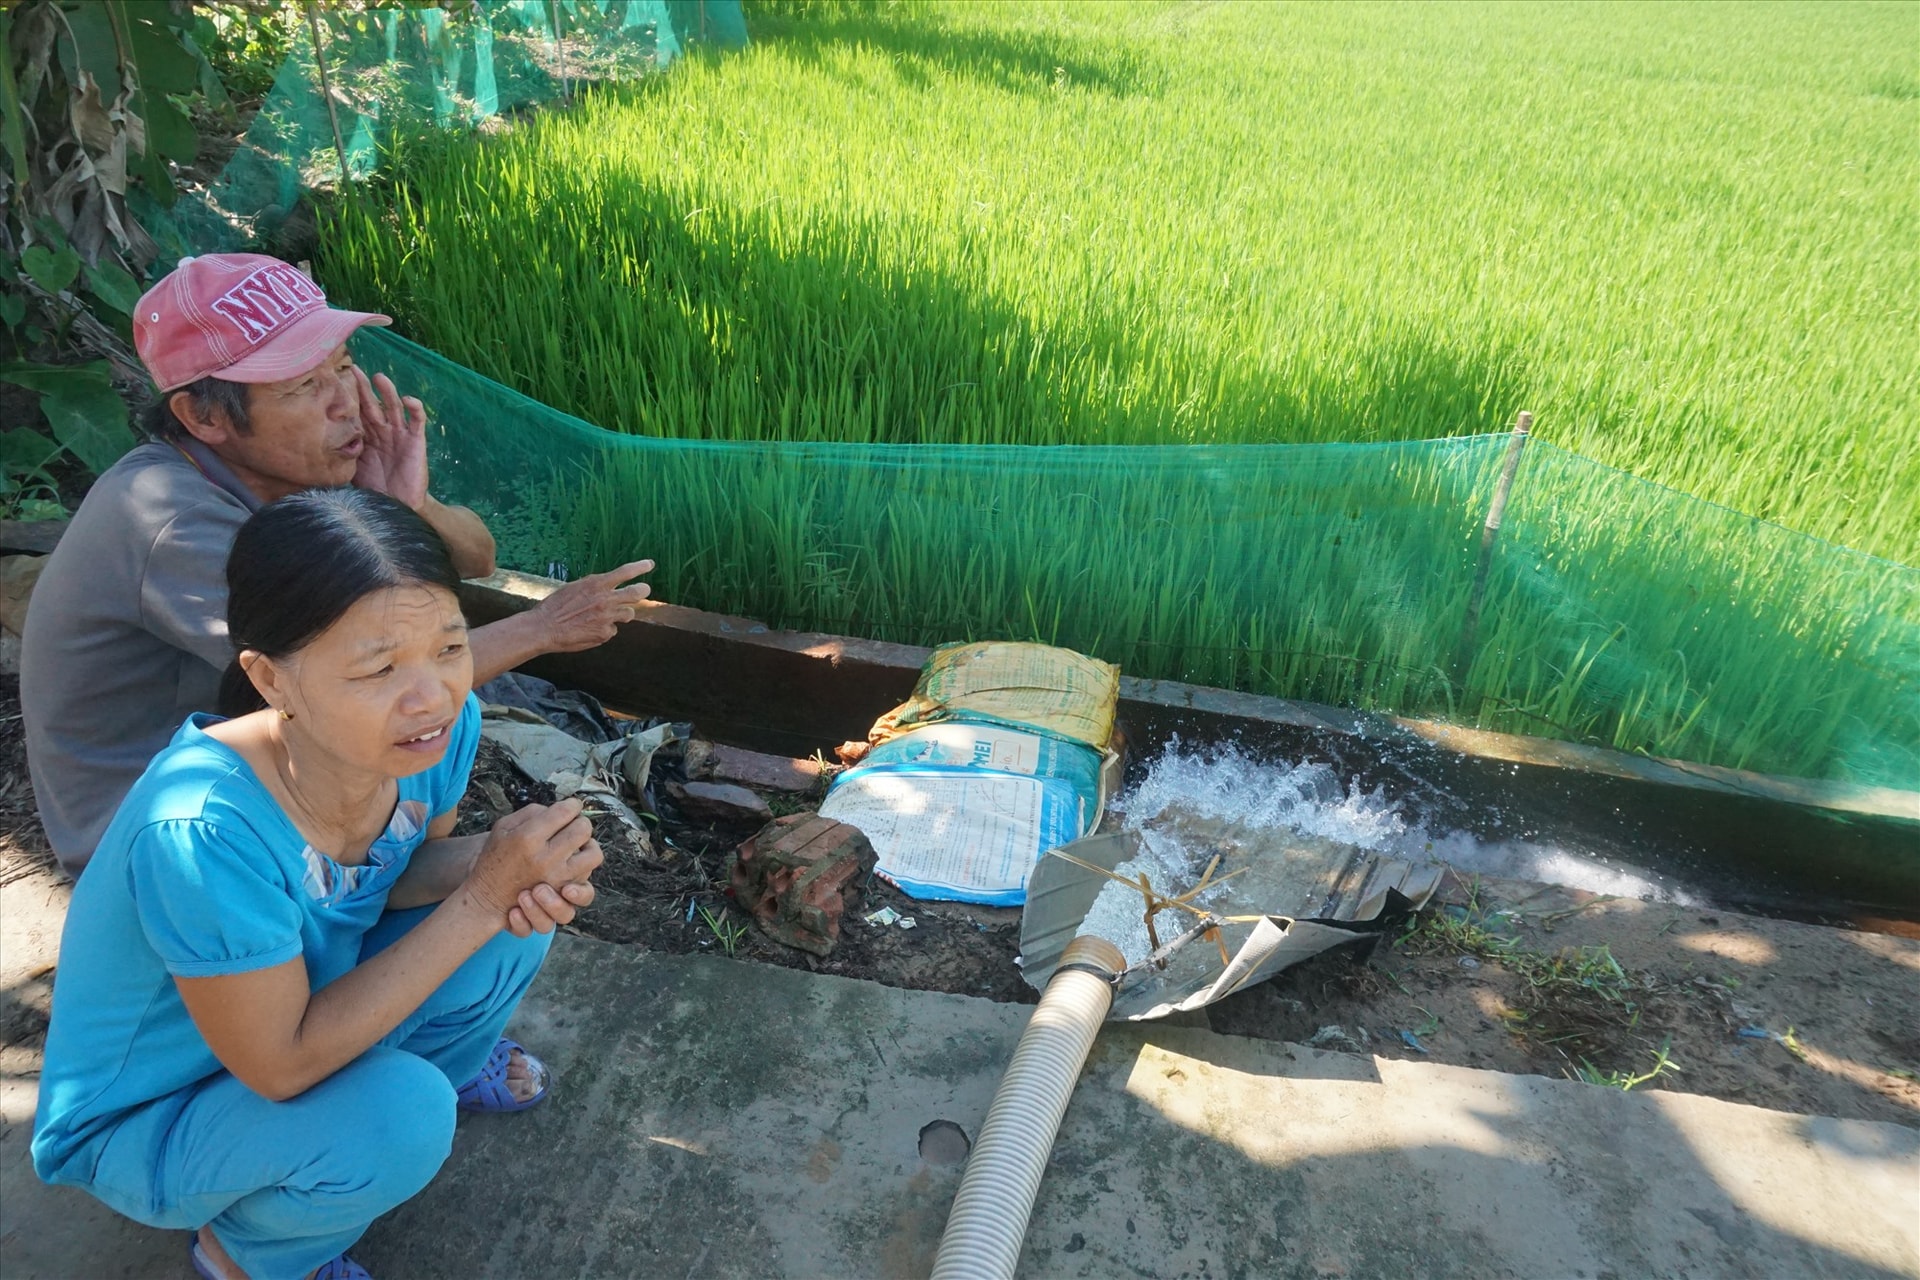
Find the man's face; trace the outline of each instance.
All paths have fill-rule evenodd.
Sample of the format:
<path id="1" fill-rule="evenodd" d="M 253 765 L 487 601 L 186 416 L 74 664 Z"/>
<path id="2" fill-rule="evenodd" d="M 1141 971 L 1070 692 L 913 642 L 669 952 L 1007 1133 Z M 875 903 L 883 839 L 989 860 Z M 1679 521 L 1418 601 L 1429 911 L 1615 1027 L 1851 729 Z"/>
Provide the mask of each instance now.
<path id="1" fill-rule="evenodd" d="M 252 385 L 249 400 L 250 431 L 244 435 L 229 428 L 215 433 L 218 438 L 200 437 L 264 503 L 309 488 L 345 485 L 352 482 L 364 444 L 358 389 L 353 373 L 353 363 L 343 343 L 309 373 L 279 382 Z"/>

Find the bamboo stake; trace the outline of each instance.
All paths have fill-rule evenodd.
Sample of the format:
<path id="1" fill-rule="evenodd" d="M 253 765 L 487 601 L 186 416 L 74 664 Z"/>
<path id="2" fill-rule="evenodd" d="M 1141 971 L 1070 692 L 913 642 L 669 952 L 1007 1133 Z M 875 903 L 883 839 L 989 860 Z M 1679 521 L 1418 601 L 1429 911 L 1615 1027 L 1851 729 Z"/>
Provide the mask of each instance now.
<path id="1" fill-rule="evenodd" d="M 548 0 L 549 10 L 554 37 L 563 98 L 571 99 L 571 92 L 562 27 L 560 5 L 559 0 Z"/>
<path id="2" fill-rule="evenodd" d="M 1171 905 L 1198 917 L 1204 917 L 1211 914 L 1186 900 L 1204 889 L 1215 887 L 1249 869 L 1241 867 L 1209 883 L 1204 882 L 1180 897 L 1166 897 L 1148 887 L 1143 890 L 1141 883 L 1056 849 L 1049 851 L 1049 856 L 1057 857 L 1142 893 L 1150 899 L 1160 900 L 1154 911 Z M 1255 922 L 1266 917 L 1256 915 L 1240 917 L 1225 917 L 1226 922 L 1233 923 Z"/>
<path id="3" fill-rule="evenodd" d="M 1153 917 L 1165 903 L 1157 903 L 1146 872 L 1141 872 L 1139 878 L 1139 886 L 1146 903 L 1144 917 L 1144 924 L 1148 934 L 1150 950 L 1158 950 L 1160 945 Z"/>
<path id="4" fill-rule="evenodd" d="M 1247 869 L 1243 867 L 1215 882 L 1214 873 L 1222 859 L 1222 855 L 1216 854 L 1211 861 L 1197 884 L 1185 893 L 1177 896 L 1175 902 L 1189 902 L 1202 892 L 1235 875 L 1239 874 Z"/>
<path id="5" fill-rule="evenodd" d="M 1464 689 L 1478 627 L 1492 555 L 1522 451 L 1528 439 L 1533 416 L 1529 411 L 1520 411 L 1511 434 L 1502 472 L 1483 527 L 1477 567 L 1453 665 L 1454 684 Z"/>
<path id="6" fill-rule="evenodd" d="M 349 182 L 347 158 L 336 105 L 332 94 L 329 74 L 323 49 L 323 39 L 317 10 L 314 0 L 307 0 L 306 11 L 312 35 L 315 59 L 322 93 L 325 100 L 336 148 L 340 182 L 343 188 Z"/>

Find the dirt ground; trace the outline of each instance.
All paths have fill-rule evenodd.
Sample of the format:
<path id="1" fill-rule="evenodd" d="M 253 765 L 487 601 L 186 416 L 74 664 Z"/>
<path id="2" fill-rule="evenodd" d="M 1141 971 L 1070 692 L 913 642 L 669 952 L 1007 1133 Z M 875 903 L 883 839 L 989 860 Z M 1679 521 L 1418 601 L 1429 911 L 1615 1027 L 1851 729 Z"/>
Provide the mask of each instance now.
<path id="1" fill-rule="evenodd" d="M 1516 882 L 1449 883 L 1440 901 L 1364 959 L 1330 953 L 1188 1018 L 1219 1032 L 1408 1059 L 1702 1094 L 1783 1111 L 1920 1125 L 1920 940 L 1615 898 Z M 601 898 L 576 924 L 588 936 L 671 953 L 711 952 L 888 984 L 1031 1003 L 1037 995 L 1018 975 L 1019 912 L 913 901 L 874 877 L 847 913 L 840 945 L 824 960 L 774 944 L 748 923 L 726 893 L 726 854 L 750 832 L 689 824 L 662 802 L 661 825 L 637 841 L 612 817 L 595 820 L 608 861 L 597 878 Z M 58 895 L 26 779 L 16 680 L 0 676 L 0 890 Z M 551 797 L 484 743 L 459 829 L 482 832 L 504 811 Z M 49 968 L 21 974 L 0 996 L 0 1060 L 35 1053 L 44 1030 L 53 973 Z M 863 915 L 885 905 L 915 920 L 913 929 L 867 924 Z M 811 807 L 806 795 L 769 793 L 774 813 Z"/>
<path id="2" fill-rule="evenodd" d="M 595 878 L 600 897 L 576 923 L 587 936 L 673 954 L 712 952 L 839 976 L 873 979 L 896 987 L 977 995 L 1005 1002 L 1034 1002 L 1038 998 L 1010 961 L 1019 950 L 1019 912 L 917 902 L 875 876 L 863 884 L 857 905 L 846 912 L 840 943 L 825 959 L 775 943 L 751 925 L 727 892 L 727 856 L 756 826 L 728 830 L 683 822 L 663 803 L 663 824 L 643 847 L 614 817 L 595 818 L 596 834 L 607 860 Z M 551 801 L 551 789 L 524 779 L 492 743 L 483 742 L 457 833 L 483 832 L 501 815 L 523 804 Z M 867 925 L 863 916 L 886 905 L 916 921 L 913 929 Z M 805 796 L 770 792 L 770 805 L 776 814 L 812 807 Z"/>
<path id="3" fill-rule="evenodd" d="M 19 1072 L 29 1066 L 19 1053 L 28 1049 L 36 1060 L 50 1007 L 56 939 L 44 936 L 47 911 L 21 911 L 22 898 L 31 896 L 37 909 L 53 899 L 55 892 L 52 854 L 37 818 L 26 767 L 17 677 L 0 675 L 0 911 L 6 912 L 5 947 L 0 949 L 0 968 L 6 975 L 0 986 L 0 1072 Z M 15 946 L 40 954 L 13 955 Z"/>
<path id="4" fill-rule="evenodd" d="M 1381 1057 L 1418 1058 L 1508 1072 L 1595 1079 L 1621 1086 L 1666 1066 L 1635 1086 L 1702 1094 L 1782 1111 L 1920 1124 L 1920 943 L 1897 937 L 1595 895 L 1508 880 L 1455 886 L 1448 903 L 1425 912 L 1409 935 L 1381 948 L 1364 966 L 1329 957 L 1300 967 L 1208 1009 L 1212 1029 L 1229 1034 L 1309 1042 L 1322 1027 L 1335 1026 Z"/>

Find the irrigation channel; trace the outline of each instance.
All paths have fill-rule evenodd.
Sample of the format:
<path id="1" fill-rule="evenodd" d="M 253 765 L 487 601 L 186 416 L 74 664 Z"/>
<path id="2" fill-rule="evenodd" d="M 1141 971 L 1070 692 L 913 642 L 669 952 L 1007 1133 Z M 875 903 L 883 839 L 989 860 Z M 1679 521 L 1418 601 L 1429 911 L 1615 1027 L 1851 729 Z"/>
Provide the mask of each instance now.
<path id="1" fill-rule="evenodd" d="M 1738 909 L 1814 922 L 1907 933 L 1920 924 L 1920 793 L 1789 779 L 1163 681 L 1123 679 L 1120 723 L 1127 737 L 1128 771 L 1119 804 L 1128 823 L 1145 821 L 1173 795 L 1189 808 L 1256 826 L 1278 825 L 1415 860 L 1437 858 L 1460 872 L 1563 885 L 1601 893 Z M 651 604 L 610 644 L 594 651 L 544 658 L 529 668 L 556 682 L 587 690 L 615 708 L 693 720 L 705 737 L 739 747 L 806 756 L 864 736 L 873 719 L 907 697 L 928 649 L 849 637 L 772 630 L 757 622 L 665 604 Z M 529 606 L 558 583 L 505 571 L 463 590 L 468 617 L 483 623 Z"/>

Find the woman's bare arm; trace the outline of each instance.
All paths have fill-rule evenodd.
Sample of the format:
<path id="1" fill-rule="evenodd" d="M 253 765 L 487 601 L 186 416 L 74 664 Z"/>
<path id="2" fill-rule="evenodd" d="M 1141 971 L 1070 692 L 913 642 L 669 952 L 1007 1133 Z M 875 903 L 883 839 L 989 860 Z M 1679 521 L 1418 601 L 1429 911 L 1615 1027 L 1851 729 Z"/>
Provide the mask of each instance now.
<path id="1" fill-rule="evenodd" d="M 314 994 L 304 960 L 298 958 L 264 969 L 229 975 L 175 979 L 191 1017 L 219 1061 L 251 1090 L 274 1102 L 294 1097 L 343 1067 L 389 1033 L 500 928 L 504 913 L 463 893 L 445 903 L 399 941 Z"/>
<path id="2" fill-rule="evenodd" d="M 296 1096 L 358 1057 L 400 1023 L 503 926 L 521 893 L 543 883 L 585 880 L 601 857 L 576 800 L 549 806 L 531 806 L 501 821 L 455 892 L 404 937 L 317 992 L 312 992 L 303 959 L 245 973 L 175 980 L 190 1015 L 220 1063 L 261 1096 L 277 1101 Z"/>
<path id="3" fill-rule="evenodd" d="M 414 852 L 407 867 L 390 890 L 387 906 L 389 910 L 407 909 L 441 902 L 453 894 L 465 879 L 486 839 L 484 835 L 454 838 L 449 835 L 457 821 L 457 809 L 435 817 L 428 825 L 425 842 Z"/>
<path id="4" fill-rule="evenodd" d="M 395 882 L 389 894 L 387 905 L 388 910 L 407 909 L 442 902 L 455 893 L 466 877 L 487 837 L 482 834 L 457 838 L 429 839 L 416 850 L 407 868 Z"/>

